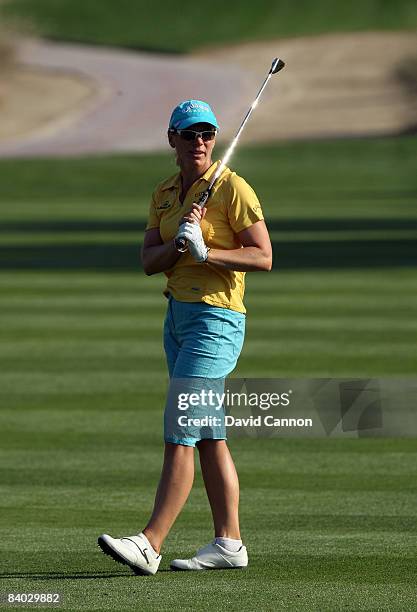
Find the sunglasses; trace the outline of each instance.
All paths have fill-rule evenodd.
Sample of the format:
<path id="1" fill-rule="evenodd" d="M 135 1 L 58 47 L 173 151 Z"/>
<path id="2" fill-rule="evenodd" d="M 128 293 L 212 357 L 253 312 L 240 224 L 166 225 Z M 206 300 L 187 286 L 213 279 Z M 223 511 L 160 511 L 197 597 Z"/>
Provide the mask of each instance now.
<path id="1" fill-rule="evenodd" d="M 177 133 L 183 140 L 188 141 L 193 141 L 200 137 L 201 137 L 204 142 L 210 141 L 214 139 L 216 135 L 216 130 L 197 131 L 186 129 L 181 129 L 177 130 L 173 129 L 172 128 L 171 133 Z"/>

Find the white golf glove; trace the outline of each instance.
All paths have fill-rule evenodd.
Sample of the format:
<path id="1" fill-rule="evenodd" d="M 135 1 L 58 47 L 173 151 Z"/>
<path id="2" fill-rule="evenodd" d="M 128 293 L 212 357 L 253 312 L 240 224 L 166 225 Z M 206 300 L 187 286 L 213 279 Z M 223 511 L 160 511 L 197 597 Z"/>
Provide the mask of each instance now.
<path id="1" fill-rule="evenodd" d="M 200 225 L 196 223 L 184 222 L 179 228 L 176 238 L 185 238 L 188 242 L 188 248 L 192 256 L 196 262 L 201 263 L 207 261 L 209 249 L 204 242 Z"/>

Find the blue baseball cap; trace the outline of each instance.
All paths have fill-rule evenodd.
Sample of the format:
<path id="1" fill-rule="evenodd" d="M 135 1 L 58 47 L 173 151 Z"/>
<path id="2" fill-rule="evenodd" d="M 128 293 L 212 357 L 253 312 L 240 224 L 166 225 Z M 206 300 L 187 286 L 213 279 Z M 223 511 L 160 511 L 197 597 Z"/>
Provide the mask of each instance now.
<path id="1" fill-rule="evenodd" d="M 218 124 L 215 116 L 209 105 L 203 101 L 190 99 L 182 102 L 174 108 L 170 119 L 169 126 L 170 129 L 185 129 L 195 123 L 209 123 L 218 129 Z"/>

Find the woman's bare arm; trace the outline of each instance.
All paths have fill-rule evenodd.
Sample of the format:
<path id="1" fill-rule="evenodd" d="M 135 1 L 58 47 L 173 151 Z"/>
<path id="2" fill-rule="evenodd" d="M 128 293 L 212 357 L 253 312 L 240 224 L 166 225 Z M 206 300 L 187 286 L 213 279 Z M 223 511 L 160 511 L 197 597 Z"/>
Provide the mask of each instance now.
<path id="1" fill-rule="evenodd" d="M 268 231 L 264 221 L 261 219 L 248 228 L 238 233 L 238 237 L 243 247 L 243 248 L 228 250 L 210 249 L 208 256 L 207 263 L 215 264 L 221 267 L 237 271 L 247 272 L 254 271 L 270 271 L 272 268 L 272 247 Z"/>
<path id="2" fill-rule="evenodd" d="M 210 248 L 206 262 L 217 265 L 221 267 L 237 271 L 247 272 L 252 271 L 270 271 L 272 268 L 272 247 L 267 227 L 264 221 L 262 220 L 256 222 L 248 228 L 242 231 L 237 234 L 240 242 L 243 248 L 228 250 Z M 191 211 L 184 218 L 185 221 L 200 224 L 206 213 L 206 209 L 201 209 L 197 204 L 193 204 Z"/>
<path id="3" fill-rule="evenodd" d="M 163 242 L 158 228 L 146 230 L 141 253 L 143 268 L 147 275 L 151 275 L 168 270 L 177 262 L 181 254 L 176 249 L 173 240 L 163 244 Z"/>

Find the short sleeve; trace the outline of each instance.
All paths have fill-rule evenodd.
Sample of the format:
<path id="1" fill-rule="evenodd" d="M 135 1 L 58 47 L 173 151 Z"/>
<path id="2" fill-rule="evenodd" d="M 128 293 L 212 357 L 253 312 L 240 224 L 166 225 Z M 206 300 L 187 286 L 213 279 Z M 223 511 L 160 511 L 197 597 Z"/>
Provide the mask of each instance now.
<path id="1" fill-rule="evenodd" d="M 260 203 L 252 187 L 242 178 L 233 174 L 229 183 L 230 187 L 230 199 L 228 209 L 228 216 L 230 224 L 234 232 L 237 233 L 249 227 L 258 221 L 264 219 Z"/>
<path id="2" fill-rule="evenodd" d="M 159 228 L 160 222 L 160 220 L 156 210 L 156 205 L 155 192 L 152 196 L 151 201 L 149 208 L 149 212 L 147 225 L 146 226 L 145 231 L 152 229 Z"/>

